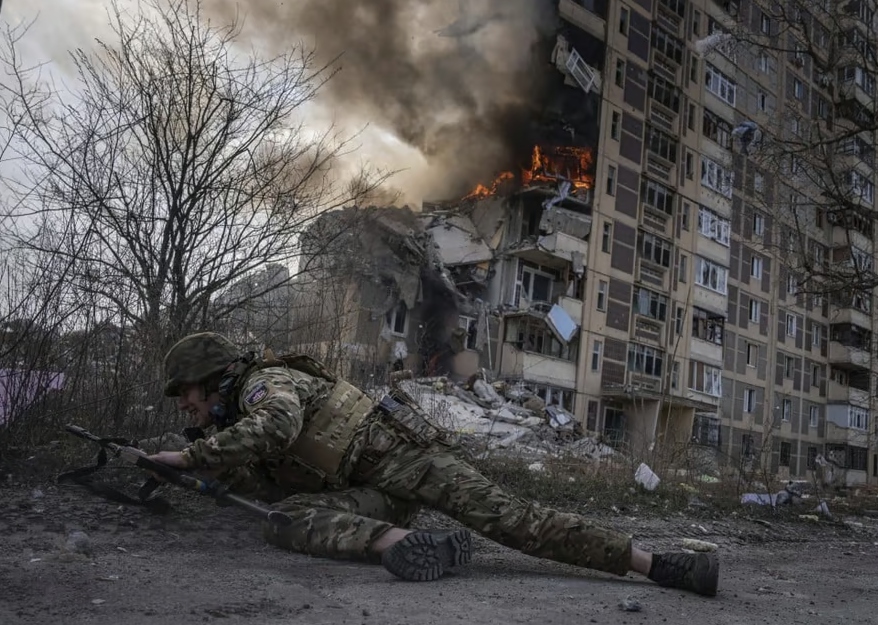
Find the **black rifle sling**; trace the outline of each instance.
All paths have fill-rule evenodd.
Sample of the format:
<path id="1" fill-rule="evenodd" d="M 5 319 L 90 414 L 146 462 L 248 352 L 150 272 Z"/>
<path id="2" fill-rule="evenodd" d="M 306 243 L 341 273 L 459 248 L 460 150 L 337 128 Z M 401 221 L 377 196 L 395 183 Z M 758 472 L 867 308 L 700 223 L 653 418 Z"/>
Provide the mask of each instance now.
<path id="1" fill-rule="evenodd" d="M 101 445 L 95 465 L 75 469 L 58 475 L 57 483 L 70 481 L 85 487 L 94 493 L 102 496 L 111 501 L 124 504 L 142 506 L 156 512 L 165 512 L 170 508 L 170 504 L 162 498 L 151 495 L 161 483 L 152 477 L 148 478 L 140 488 L 136 499 L 106 484 L 93 482 L 91 476 L 105 466 L 108 461 L 107 451 L 103 444 L 108 443 L 136 447 L 136 443 L 120 438 L 103 438 L 98 441 Z"/>

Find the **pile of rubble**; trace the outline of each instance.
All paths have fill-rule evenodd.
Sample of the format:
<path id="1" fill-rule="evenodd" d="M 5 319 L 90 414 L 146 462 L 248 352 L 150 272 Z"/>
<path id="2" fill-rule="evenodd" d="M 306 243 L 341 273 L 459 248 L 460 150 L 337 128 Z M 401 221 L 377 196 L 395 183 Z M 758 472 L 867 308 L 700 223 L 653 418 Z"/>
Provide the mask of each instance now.
<path id="1" fill-rule="evenodd" d="M 500 449 L 536 459 L 547 454 L 560 455 L 569 453 L 598 460 L 615 455 L 614 450 L 592 438 L 584 437 L 580 425 L 573 415 L 557 404 L 546 406 L 543 400 L 521 386 L 487 382 L 483 373 L 474 374 L 463 384 L 457 384 L 445 377 L 414 379 L 405 371 L 392 382 L 419 404 L 437 426 L 459 436 L 460 440 L 474 450 L 491 451 Z"/>

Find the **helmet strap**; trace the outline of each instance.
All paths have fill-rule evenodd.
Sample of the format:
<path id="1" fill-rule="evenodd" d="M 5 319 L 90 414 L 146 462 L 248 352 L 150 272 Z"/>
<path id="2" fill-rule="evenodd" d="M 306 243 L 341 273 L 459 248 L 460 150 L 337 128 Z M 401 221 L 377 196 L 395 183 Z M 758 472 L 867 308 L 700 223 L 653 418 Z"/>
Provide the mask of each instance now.
<path id="1" fill-rule="evenodd" d="M 211 418 L 218 429 L 222 430 L 234 424 L 238 418 L 237 400 L 234 396 L 240 379 L 245 372 L 249 370 L 255 359 L 255 352 L 248 352 L 229 364 L 222 376 L 219 383 L 218 390 L 220 401 L 210 409 Z"/>

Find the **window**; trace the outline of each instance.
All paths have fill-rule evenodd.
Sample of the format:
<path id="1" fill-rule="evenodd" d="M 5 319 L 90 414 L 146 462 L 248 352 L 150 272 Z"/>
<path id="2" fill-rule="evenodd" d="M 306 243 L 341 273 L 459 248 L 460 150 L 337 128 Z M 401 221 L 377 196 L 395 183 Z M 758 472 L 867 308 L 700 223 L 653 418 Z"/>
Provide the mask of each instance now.
<path id="1" fill-rule="evenodd" d="M 608 283 L 605 281 L 599 281 L 598 285 L 597 302 L 597 309 L 600 311 L 606 311 L 607 297 Z"/>
<path id="2" fill-rule="evenodd" d="M 770 18 L 766 14 L 762 13 L 760 23 L 760 29 L 762 33 L 770 35 L 771 33 L 771 25 Z"/>
<path id="3" fill-rule="evenodd" d="M 757 256 L 753 256 L 751 260 L 751 277 L 761 280 L 763 268 L 763 259 Z"/>
<path id="4" fill-rule="evenodd" d="M 779 465 L 783 467 L 790 467 L 791 449 L 791 444 L 788 442 L 781 442 L 780 445 L 779 461 Z"/>
<path id="5" fill-rule="evenodd" d="M 755 389 L 748 389 L 750 388 L 744 390 L 743 407 L 745 413 L 753 413 L 755 409 L 756 399 L 756 394 Z"/>
<path id="6" fill-rule="evenodd" d="M 791 273 L 787 275 L 786 293 L 792 295 L 796 295 L 798 291 L 798 277 L 794 274 Z"/>
<path id="7" fill-rule="evenodd" d="M 678 281 L 681 283 L 687 283 L 687 274 L 688 270 L 687 261 L 687 256 L 683 255 L 680 255 L 678 270 Z"/>
<path id="8" fill-rule="evenodd" d="M 632 306 L 635 314 L 645 316 L 660 321 L 664 322 L 667 316 L 668 302 L 668 297 L 641 287 L 635 287 Z"/>
<path id="9" fill-rule="evenodd" d="M 788 336 L 795 337 L 797 330 L 797 318 L 795 315 L 787 313 L 786 316 L 786 332 Z"/>
<path id="10" fill-rule="evenodd" d="M 611 117 L 611 137 L 613 140 L 620 141 L 620 134 L 621 114 L 617 111 L 613 111 Z"/>
<path id="11" fill-rule="evenodd" d="M 694 179 L 695 172 L 694 155 L 691 151 L 687 150 L 685 156 L 685 175 L 687 179 L 692 180 Z"/>
<path id="12" fill-rule="evenodd" d="M 663 239 L 649 233 L 641 232 L 639 236 L 639 248 L 642 258 L 648 261 L 663 267 L 669 267 L 671 259 L 671 244 Z"/>
<path id="13" fill-rule="evenodd" d="M 706 89 L 728 104 L 734 107 L 736 102 L 736 83 L 712 65 L 707 62 L 705 76 Z"/>
<path id="14" fill-rule="evenodd" d="M 515 305 L 520 306 L 522 298 L 530 304 L 539 302 L 547 303 L 551 300 L 552 294 L 553 275 L 524 264 L 520 260 L 518 270 L 518 279 L 516 284 L 515 297 Z"/>
<path id="15" fill-rule="evenodd" d="M 703 124 L 702 128 L 704 135 L 724 148 L 731 149 L 732 143 L 732 125 L 706 108 L 703 113 Z"/>
<path id="16" fill-rule="evenodd" d="M 641 189 L 640 198 L 644 205 L 663 213 L 669 215 L 673 214 L 675 195 L 673 190 L 659 183 L 644 177 L 641 183 Z"/>
<path id="17" fill-rule="evenodd" d="M 758 172 L 754 173 L 754 190 L 758 193 L 762 193 L 764 189 L 764 178 L 762 174 Z"/>
<path id="18" fill-rule="evenodd" d="M 845 176 L 845 181 L 854 197 L 857 197 L 867 203 L 871 204 L 874 200 L 874 185 L 870 179 L 856 170 L 849 170 Z"/>
<path id="19" fill-rule="evenodd" d="M 702 157 L 702 167 L 701 182 L 703 186 L 731 199 L 734 174 L 733 171 L 725 169 L 717 163 L 703 155 Z"/>
<path id="20" fill-rule="evenodd" d="M 757 367 L 758 351 L 758 346 L 755 344 L 749 343 L 751 344 L 747 344 L 746 361 L 748 367 Z"/>
<path id="21" fill-rule="evenodd" d="M 813 324 L 812 329 L 812 347 L 820 347 L 821 345 L 823 334 L 823 326 L 819 324 Z"/>
<path id="22" fill-rule="evenodd" d="M 671 388 L 675 389 L 679 388 L 680 364 L 677 360 L 673 364 L 671 378 Z"/>
<path id="23" fill-rule="evenodd" d="M 757 104 L 759 111 L 764 112 L 768 112 L 768 95 L 763 91 L 760 88 L 757 92 Z"/>
<path id="24" fill-rule="evenodd" d="M 762 50 L 759 55 L 757 61 L 757 67 L 761 73 L 769 73 L 770 64 L 768 54 Z"/>
<path id="25" fill-rule="evenodd" d="M 651 43 L 653 48 L 659 53 L 663 55 L 678 65 L 682 64 L 684 47 L 682 41 L 669 33 L 659 26 L 658 22 L 654 22 L 652 28 Z"/>
<path id="26" fill-rule="evenodd" d="M 685 231 L 689 231 L 689 226 L 690 206 L 687 202 L 683 202 L 680 211 L 680 223 L 681 229 Z"/>
<path id="27" fill-rule="evenodd" d="M 820 379 L 822 375 L 821 366 L 816 364 L 812 365 L 811 376 L 811 385 L 814 387 L 818 387 L 820 384 Z"/>
<path id="28" fill-rule="evenodd" d="M 795 372 L 795 360 L 793 356 L 784 355 L 784 374 L 786 378 L 792 378 Z"/>
<path id="29" fill-rule="evenodd" d="M 629 12 L 627 8 L 623 7 L 620 12 L 619 25 L 619 33 L 626 36 L 628 35 L 629 19 Z"/>
<path id="30" fill-rule="evenodd" d="M 749 321 L 758 323 L 760 321 L 761 305 L 761 301 L 754 299 L 750 299 L 749 304 Z"/>
<path id="31" fill-rule="evenodd" d="M 798 78 L 794 78 L 793 85 L 794 97 L 799 100 L 803 99 L 804 95 L 804 86 L 802 82 Z"/>
<path id="32" fill-rule="evenodd" d="M 654 100 L 669 109 L 675 113 L 679 113 L 680 107 L 680 96 L 678 88 L 675 84 L 657 75 L 650 75 L 648 85 L 648 95 Z"/>
<path id="33" fill-rule="evenodd" d="M 723 369 L 692 360 L 694 361 L 690 361 L 689 382 L 689 388 L 712 396 L 718 397 L 722 397 L 722 370 Z"/>
<path id="34" fill-rule="evenodd" d="M 405 301 L 400 301 L 397 306 L 387 313 L 386 318 L 386 324 L 391 333 L 398 336 L 406 336 L 407 332 L 408 310 Z"/>
<path id="35" fill-rule="evenodd" d="M 870 96 L 874 94 L 875 88 L 875 76 L 872 72 L 868 71 L 861 67 L 857 66 L 842 67 L 838 71 L 838 79 L 840 83 L 847 84 L 855 84 L 864 90 Z"/>
<path id="36" fill-rule="evenodd" d="M 615 186 L 617 171 L 614 166 L 608 166 L 607 176 L 606 181 L 606 193 L 610 196 L 614 196 L 615 190 Z"/>
<path id="37" fill-rule="evenodd" d="M 730 245 L 730 221 L 722 217 L 713 211 L 702 205 L 699 207 L 698 222 L 698 229 L 699 233 L 727 247 Z"/>
<path id="38" fill-rule="evenodd" d="M 728 269 L 712 262 L 702 257 L 697 256 L 695 262 L 695 282 L 699 285 L 719 293 L 726 294 L 727 292 Z"/>
<path id="39" fill-rule="evenodd" d="M 672 136 L 652 127 L 648 127 L 647 131 L 646 142 L 647 149 L 653 154 L 663 159 L 672 163 L 677 163 L 678 157 L 678 143 Z"/>
<path id="40" fill-rule="evenodd" d="M 598 340 L 593 340 L 593 347 L 591 359 L 591 371 L 599 371 L 600 369 L 602 350 L 602 341 Z"/>
<path id="41" fill-rule="evenodd" d="M 619 87 L 624 87 L 625 77 L 625 61 L 617 58 L 615 69 L 615 84 Z"/>
<path id="42" fill-rule="evenodd" d="M 791 421 L 792 409 L 792 400 L 787 398 L 782 401 L 782 421 L 787 422 Z"/>
<path id="43" fill-rule="evenodd" d="M 816 460 L 818 453 L 818 448 L 814 446 L 809 446 L 807 452 L 807 470 L 815 470 L 817 465 L 816 464 Z"/>
<path id="44" fill-rule="evenodd" d="M 869 411 L 866 409 L 854 406 L 849 406 L 849 427 L 853 429 L 862 430 L 866 430 L 868 427 L 868 423 Z"/>
<path id="45" fill-rule="evenodd" d="M 604 253 L 609 253 L 611 249 L 611 244 L 612 224 L 609 222 L 604 222 L 601 243 L 601 248 Z"/>
<path id="46" fill-rule="evenodd" d="M 696 307 L 693 310 L 692 334 L 693 338 L 697 338 L 703 340 L 719 345 L 723 344 L 724 319 L 720 316 Z"/>
<path id="47" fill-rule="evenodd" d="M 642 374 L 657 377 L 662 376 L 664 354 L 660 351 L 650 347 L 634 343 L 630 343 L 628 353 L 628 366 L 629 370 Z"/>
<path id="48" fill-rule="evenodd" d="M 719 419 L 712 415 L 702 414 L 696 414 L 693 423 L 693 439 L 697 444 L 716 447 L 720 445 L 720 423 Z"/>
<path id="49" fill-rule="evenodd" d="M 813 405 L 809 407 L 809 426 L 812 428 L 817 428 L 819 423 L 819 410 L 818 406 Z"/>
<path id="50" fill-rule="evenodd" d="M 675 320 L 675 332 L 679 335 L 683 333 L 684 315 L 684 308 L 678 305 L 676 309 Z"/>
<path id="51" fill-rule="evenodd" d="M 753 234 L 756 236 L 764 236 L 765 230 L 765 216 L 758 212 L 754 212 L 753 221 Z"/>
<path id="52" fill-rule="evenodd" d="M 466 333 L 465 348 L 471 350 L 475 350 L 476 348 L 477 331 L 478 327 L 476 318 L 461 315 L 459 318 L 459 328 L 464 330 Z"/>

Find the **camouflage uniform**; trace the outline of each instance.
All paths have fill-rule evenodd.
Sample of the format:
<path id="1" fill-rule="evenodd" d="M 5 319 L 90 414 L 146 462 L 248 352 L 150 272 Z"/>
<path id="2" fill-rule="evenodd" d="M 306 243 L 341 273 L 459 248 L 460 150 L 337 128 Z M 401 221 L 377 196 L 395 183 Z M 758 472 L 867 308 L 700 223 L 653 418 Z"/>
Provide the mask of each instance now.
<path id="1" fill-rule="evenodd" d="M 631 541 L 628 535 L 596 526 L 585 517 L 541 507 L 507 493 L 462 460 L 442 440 L 416 439 L 393 421 L 377 417 L 367 420 L 356 434 L 344 463 L 344 482 L 327 485 L 316 475 L 286 458 L 285 453 L 302 431 L 304 424 L 328 395 L 332 383 L 299 371 L 274 366 L 247 375 L 238 397 L 241 419 L 226 429 L 191 445 L 183 454 L 197 467 L 226 469 L 220 478 L 231 485 L 236 492 L 268 500 L 295 520 L 291 527 L 281 530 L 266 524 L 266 540 L 283 548 L 318 556 L 377 561 L 369 546 L 392 526 L 407 527 L 423 505 L 446 514 L 496 542 L 530 555 L 623 575 L 629 570 Z"/>
<path id="2" fill-rule="evenodd" d="M 416 404 L 403 394 L 392 394 L 376 402 L 308 357 L 296 356 L 260 361 L 253 355 L 242 356 L 226 338 L 210 333 L 187 336 L 171 348 L 165 360 L 168 396 L 178 395 L 182 384 L 202 384 L 207 392 L 218 389 L 222 402 L 214 416 L 219 432 L 195 442 L 181 452 L 192 468 L 218 470 L 220 478 L 239 494 L 266 500 L 293 520 L 290 526 L 264 525 L 265 538 L 276 546 L 317 556 L 380 562 L 403 579 L 434 579 L 444 568 L 469 561 L 469 535 L 464 529 L 448 532 L 413 532 L 378 555 L 372 547 L 392 527 L 408 527 L 423 505 L 440 511 L 496 542 L 529 555 L 625 576 L 631 567 L 632 543 L 629 535 L 597 526 L 586 517 L 542 507 L 509 494 L 464 462 Z M 718 566 L 713 555 L 654 554 L 649 577 L 658 583 L 712 595 L 716 592 Z"/>

